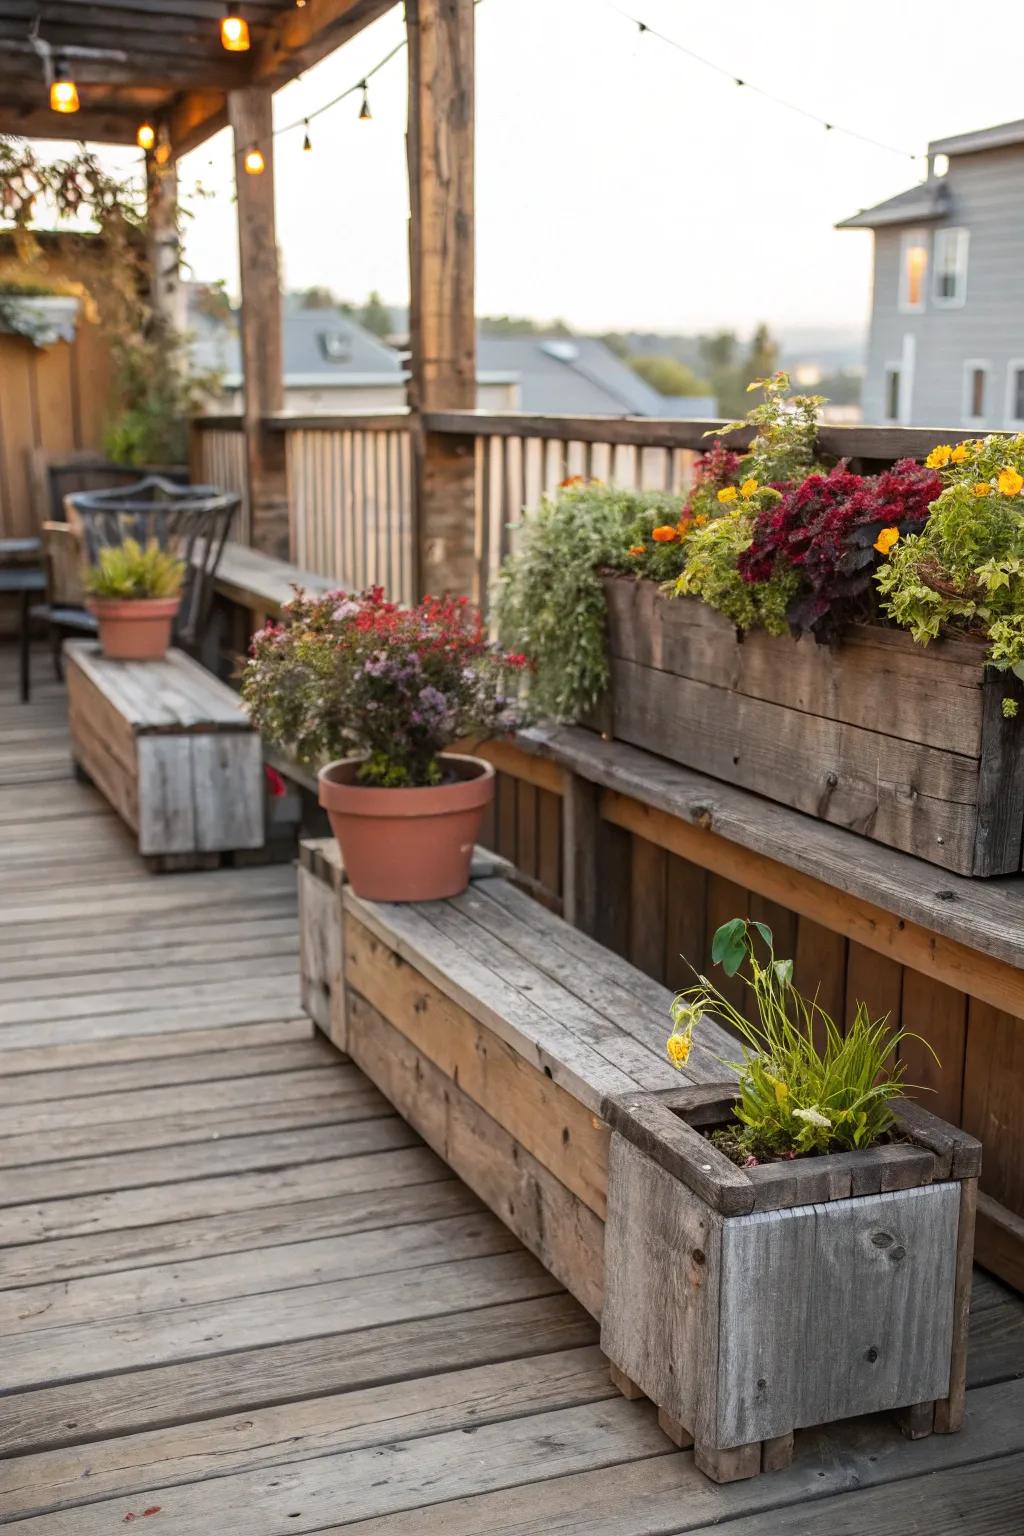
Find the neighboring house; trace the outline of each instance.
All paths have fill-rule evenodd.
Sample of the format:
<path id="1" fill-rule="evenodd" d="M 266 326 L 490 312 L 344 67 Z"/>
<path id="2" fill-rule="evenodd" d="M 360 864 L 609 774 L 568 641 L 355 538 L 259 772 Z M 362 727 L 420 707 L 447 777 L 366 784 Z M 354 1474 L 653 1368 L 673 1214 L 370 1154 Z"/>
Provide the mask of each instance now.
<path id="1" fill-rule="evenodd" d="M 1024 120 L 932 142 L 928 148 L 928 178 L 920 185 L 840 223 L 837 228 L 868 228 L 875 234 L 874 293 L 863 403 L 865 422 L 931 426 L 958 426 L 981 432 L 1001 428 L 1024 430 Z"/>
<path id="2" fill-rule="evenodd" d="M 521 410 L 533 413 L 662 416 L 700 418 L 715 416 L 714 399 L 667 398 L 654 391 L 599 340 L 589 338 L 479 337 L 477 408 L 494 411 Z M 285 409 L 296 412 L 323 413 L 396 409 L 405 406 L 406 371 L 403 356 L 336 309 L 307 309 L 290 296 L 285 299 L 283 322 Z M 194 367 L 221 373 L 223 393 L 217 406 L 231 408 L 238 404 L 242 386 L 240 343 L 234 322 L 206 311 L 197 292 L 190 295 L 189 319 Z"/>

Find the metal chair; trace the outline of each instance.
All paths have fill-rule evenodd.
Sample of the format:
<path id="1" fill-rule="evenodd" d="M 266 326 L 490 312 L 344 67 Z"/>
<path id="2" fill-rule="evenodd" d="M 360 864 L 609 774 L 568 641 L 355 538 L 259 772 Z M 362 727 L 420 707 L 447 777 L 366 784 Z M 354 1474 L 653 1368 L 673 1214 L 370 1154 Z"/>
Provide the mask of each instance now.
<path id="1" fill-rule="evenodd" d="M 80 531 L 86 564 L 96 564 L 101 547 L 120 544 L 127 538 L 136 538 L 142 545 L 155 538 L 161 547 L 174 552 L 186 565 L 181 604 L 175 628 L 176 643 L 193 652 L 199 646 L 209 610 L 214 576 L 241 497 L 210 486 L 183 486 L 153 474 L 130 486 L 69 494 L 65 499 L 70 523 Z"/>

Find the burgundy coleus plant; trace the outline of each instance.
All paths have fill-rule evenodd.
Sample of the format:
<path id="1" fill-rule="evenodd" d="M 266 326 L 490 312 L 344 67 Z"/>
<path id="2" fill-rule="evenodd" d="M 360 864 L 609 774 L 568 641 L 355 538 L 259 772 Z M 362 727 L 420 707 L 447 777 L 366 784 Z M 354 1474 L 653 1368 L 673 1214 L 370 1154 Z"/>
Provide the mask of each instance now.
<path id="1" fill-rule="evenodd" d="M 875 547 L 881 529 L 896 527 L 903 536 L 924 526 L 930 505 L 943 488 L 940 475 L 906 458 L 878 476 L 865 477 L 851 472 L 842 462 L 827 474 L 815 474 L 785 489 L 782 500 L 763 510 L 756 521 L 753 542 L 738 560 L 742 577 L 752 583 L 766 580 L 783 565 L 797 570 L 802 580 L 786 614 L 795 633 L 812 632 L 818 640 L 829 641 L 845 624 L 873 617 L 875 610 L 873 574 L 882 557 Z"/>

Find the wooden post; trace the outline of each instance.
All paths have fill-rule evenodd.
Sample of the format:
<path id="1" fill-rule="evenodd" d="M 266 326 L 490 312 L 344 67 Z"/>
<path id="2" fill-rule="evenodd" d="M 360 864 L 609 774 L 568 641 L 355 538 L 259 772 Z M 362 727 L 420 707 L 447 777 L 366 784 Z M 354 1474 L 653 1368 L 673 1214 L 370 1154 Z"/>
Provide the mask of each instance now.
<path id="1" fill-rule="evenodd" d="M 480 597 L 476 550 L 475 441 L 471 435 L 434 434 L 423 429 L 422 412 L 475 408 L 476 362 L 474 298 L 474 0 L 406 0 L 409 63 L 408 160 L 410 195 L 410 379 L 408 389 L 414 459 L 415 596 L 446 591 Z"/>
<path id="2" fill-rule="evenodd" d="M 243 417 L 252 546 L 287 560 L 291 552 L 283 435 L 267 431 L 266 419 L 281 410 L 283 401 L 283 374 L 280 285 L 275 225 L 274 174 L 271 92 L 267 87 L 252 86 L 228 92 L 228 111 L 234 139 L 242 303 L 241 312 L 241 341 L 244 387 Z M 251 145 L 259 148 L 265 164 L 261 174 L 248 174 L 243 167 L 244 155 Z"/>
<path id="3" fill-rule="evenodd" d="M 183 287 L 180 280 L 180 235 L 178 227 L 177 188 L 177 169 L 173 159 L 160 166 L 153 156 L 147 156 L 147 236 L 151 302 L 153 310 L 168 330 L 180 333 L 184 331 L 186 322 Z"/>

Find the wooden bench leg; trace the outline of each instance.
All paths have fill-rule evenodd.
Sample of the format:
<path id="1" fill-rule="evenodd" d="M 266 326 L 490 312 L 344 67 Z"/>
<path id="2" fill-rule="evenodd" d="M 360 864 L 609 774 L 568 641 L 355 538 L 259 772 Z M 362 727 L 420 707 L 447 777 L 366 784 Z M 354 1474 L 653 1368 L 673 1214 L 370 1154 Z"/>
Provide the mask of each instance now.
<path id="1" fill-rule="evenodd" d="M 760 1474 L 762 1455 L 761 1441 L 720 1450 L 700 1445 L 694 1446 L 694 1460 L 697 1467 L 715 1483 L 724 1483 L 751 1478 Z"/>
<path id="2" fill-rule="evenodd" d="M 904 1407 L 897 1414 L 897 1421 L 902 1433 L 908 1438 L 915 1440 L 925 1438 L 933 1433 L 936 1404 L 932 1400 Z"/>
<path id="3" fill-rule="evenodd" d="M 669 1414 L 665 1409 L 658 1409 L 658 1423 L 663 1432 L 681 1449 L 686 1449 L 694 1445 L 693 1437 L 682 1423 Z"/>
<path id="4" fill-rule="evenodd" d="M 609 1377 L 612 1384 L 625 1398 L 632 1401 L 646 1397 L 641 1388 L 629 1377 L 609 1361 Z"/>
<path id="5" fill-rule="evenodd" d="M 765 1472 L 783 1470 L 793 1462 L 794 1438 L 793 1430 L 779 1436 L 767 1439 L 762 1444 L 761 1470 Z"/>

